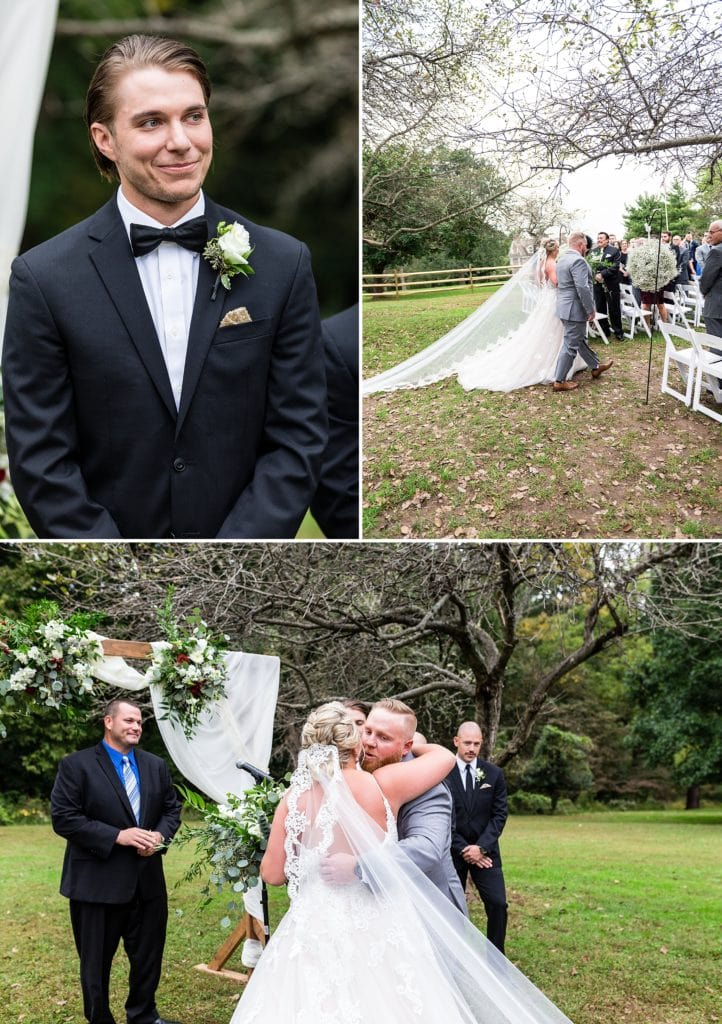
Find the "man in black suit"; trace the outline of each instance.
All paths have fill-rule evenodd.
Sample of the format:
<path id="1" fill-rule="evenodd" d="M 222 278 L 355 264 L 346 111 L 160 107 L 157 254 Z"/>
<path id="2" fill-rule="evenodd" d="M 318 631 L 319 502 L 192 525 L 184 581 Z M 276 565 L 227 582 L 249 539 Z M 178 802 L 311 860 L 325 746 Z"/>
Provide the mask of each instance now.
<path id="1" fill-rule="evenodd" d="M 13 484 L 34 531 L 42 538 L 293 538 L 315 491 L 327 433 L 326 392 L 317 301 L 307 246 L 282 233 L 256 225 L 214 202 L 200 190 L 212 159 L 213 138 L 207 108 L 211 87 L 205 66 L 193 49 L 174 40 L 131 35 L 113 45 L 99 62 L 88 91 L 86 117 L 94 156 L 102 175 L 121 184 L 117 194 L 93 216 L 19 257 L 13 263 L 3 359 L 7 443 Z M 204 248 L 217 235 L 225 258 L 244 268 L 220 280 Z"/>
<path id="2" fill-rule="evenodd" d="M 328 396 L 329 437 L 322 461 L 321 476 L 316 494 L 311 504 L 311 512 L 328 539 L 353 539 L 359 537 L 359 337 L 359 306 L 355 305 L 322 322 Z"/>
<path id="3" fill-rule="evenodd" d="M 69 899 L 71 923 L 79 956 L 84 1012 L 89 1024 L 115 1024 L 109 1003 L 109 977 L 113 958 L 122 938 L 130 964 L 128 997 L 125 1006 L 128 1024 L 174 1024 L 159 1017 L 154 998 L 160 978 L 167 919 L 167 898 L 161 855 L 180 825 L 180 806 L 165 760 L 137 749 L 142 731 L 141 712 L 132 701 L 112 700 L 105 709 L 103 740 L 92 748 L 81 750 L 62 758 L 50 798 L 54 831 L 67 840 L 59 892 Z"/>
<path id="4" fill-rule="evenodd" d="M 597 246 L 591 250 L 590 255 L 591 260 L 603 261 L 611 265 L 599 269 L 594 275 L 594 293 L 595 307 L 598 313 L 607 315 L 611 331 L 619 341 L 624 339 L 621 317 L 619 271 L 620 267 L 620 250 L 615 246 L 610 244 L 609 235 L 605 232 L 599 232 L 597 238 Z"/>
<path id="5" fill-rule="evenodd" d="M 479 758 L 482 740 L 481 730 L 475 722 L 465 722 L 459 728 L 453 742 L 457 752 L 457 763 L 444 781 L 452 794 L 454 809 L 454 819 L 451 848 L 454 865 L 464 889 L 469 872 L 484 904 L 487 920 L 487 937 L 503 954 L 504 950 L 508 908 L 498 840 L 508 816 L 506 785 L 502 769 Z"/>

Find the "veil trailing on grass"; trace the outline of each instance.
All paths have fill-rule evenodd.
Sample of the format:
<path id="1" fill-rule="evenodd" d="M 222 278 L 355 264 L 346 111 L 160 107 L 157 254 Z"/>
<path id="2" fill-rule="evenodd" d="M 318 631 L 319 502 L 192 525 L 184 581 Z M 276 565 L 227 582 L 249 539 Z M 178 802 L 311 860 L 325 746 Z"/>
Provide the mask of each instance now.
<path id="1" fill-rule="evenodd" d="M 545 251 L 542 247 L 500 288 L 467 318 L 438 340 L 398 365 L 363 382 L 363 395 L 400 389 L 421 387 L 453 375 L 460 363 L 471 356 L 500 345 L 506 337 L 511 337 L 534 311 L 543 294 Z"/>
<path id="2" fill-rule="evenodd" d="M 533 986 L 420 871 L 395 840 L 395 824 L 387 804 L 387 833 L 382 830 L 356 802 L 340 767 L 336 746 L 316 745 L 302 751 L 288 792 L 285 847 L 290 909 L 270 941 L 234 1013 L 231 1024 L 260 1024 L 271 1019 L 298 1024 L 397 1024 L 405 1020 L 433 1024 L 570 1024 L 569 1019 Z M 329 884 L 322 878 L 323 859 L 337 855 L 354 858 L 359 873 L 350 884 Z"/>

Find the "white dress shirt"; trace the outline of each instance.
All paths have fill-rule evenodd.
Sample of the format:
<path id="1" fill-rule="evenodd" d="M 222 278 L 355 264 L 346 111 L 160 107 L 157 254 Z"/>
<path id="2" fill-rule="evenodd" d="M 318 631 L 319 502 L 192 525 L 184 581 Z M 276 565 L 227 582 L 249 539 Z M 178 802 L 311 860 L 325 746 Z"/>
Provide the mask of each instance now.
<path id="1" fill-rule="evenodd" d="M 467 762 L 463 760 L 457 755 L 456 760 L 462 780 L 462 787 L 466 789 L 466 779 L 467 777 L 466 772 Z M 476 761 L 470 764 L 471 771 L 472 783 L 477 782 L 475 773 L 476 767 Z"/>
<path id="2" fill-rule="evenodd" d="M 197 285 L 200 255 L 172 242 L 163 241 L 154 251 L 134 259 L 136 264 L 168 373 L 177 409 L 180 403 L 189 332 Z M 175 227 L 195 217 L 202 216 L 205 210 L 205 200 L 202 191 L 193 207 L 172 225 L 164 225 L 132 205 L 119 187 L 117 195 L 118 208 L 129 238 L 131 223 L 161 228 L 166 226 Z"/>

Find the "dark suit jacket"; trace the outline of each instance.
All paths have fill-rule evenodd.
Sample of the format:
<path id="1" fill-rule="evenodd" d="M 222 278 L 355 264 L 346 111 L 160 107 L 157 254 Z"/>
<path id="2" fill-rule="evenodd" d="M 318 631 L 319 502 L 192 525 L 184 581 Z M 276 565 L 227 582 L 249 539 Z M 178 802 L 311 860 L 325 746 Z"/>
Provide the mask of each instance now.
<path id="1" fill-rule="evenodd" d="M 705 259 L 703 271 L 699 281 L 700 290 L 705 298 L 703 315 L 714 318 L 722 318 L 722 242 L 711 247 Z"/>
<path id="2" fill-rule="evenodd" d="M 481 768 L 485 776 L 480 784 L 476 784 L 470 799 L 468 799 L 456 764 L 444 781 L 452 794 L 455 815 L 451 845 L 452 853 L 459 855 L 466 846 L 471 844 L 480 846 L 492 859 L 495 866 L 501 866 L 501 857 L 498 842 L 508 816 L 507 793 L 503 771 L 492 763 L 479 759 L 472 765 L 472 773 Z"/>
<path id="3" fill-rule="evenodd" d="M 329 438 L 323 457 L 319 486 L 311 506 L 312 513 L 327 538 L 334 539 L 359 538 L 359 528 L 359 306 L 354 306 L 322 322 L 328 398 Z"/>
<path id="4" fill-rule="evenodd" d="M 103 903 L 125 903 L 131 900 L 138 886 L 146 899 L 165 891 L 161 853 L 142 858 L 134 848 L 114 844 L 119 831 L 136 825 L 125 789 L 103 744 L 67 755 L 61 760 L 51 796 L 52 823 L 55 832 L 67 840 L 60 890 L 61 894 L 73 900 Z M 136 749 L 135 755 L 139 771 L 141 800 L 140 827 L 160 833 L 167 841 L 174 836 L 180 824 L 180 806 L 166 762 L 155 755 Z"/>
<path id="5" fill-rule="evenodd" d="M 604 260 L 613 264 L 611 268 L 603 268 L 600 272 L 607 287 L 619 284 L 619 273 L 621 252 L 614 246 L 608 245 L 603 247 L 598 246 L 592 249 L 590 255 L 596 259 Z M 599 284 L 596 280 L 594 284 Z"/>
<path id="6" fill-rule="evenodd" d="M 7 444 L 14 488 L 36 534 L 48 538 L 293 538 L 314 493 L 327 434 L 325 384 L 318 310 L 308 251 L 303 244 L 279 232 L 255 225 L 206 198 L 206 217 L 213 235 L 220 220 L 241 222 L 250 233 L 254 276 L 233 278 L 230 292 L 219 286 L 216 301 L 210 299 L 216 272 L 201 258 L 179 411 L 175 408 L 168 375 L 115 196 L 93 216 L 14 260 L 3 357 Z M 219 328 L 224 314 L 244 305 L 253 322 Z"/>

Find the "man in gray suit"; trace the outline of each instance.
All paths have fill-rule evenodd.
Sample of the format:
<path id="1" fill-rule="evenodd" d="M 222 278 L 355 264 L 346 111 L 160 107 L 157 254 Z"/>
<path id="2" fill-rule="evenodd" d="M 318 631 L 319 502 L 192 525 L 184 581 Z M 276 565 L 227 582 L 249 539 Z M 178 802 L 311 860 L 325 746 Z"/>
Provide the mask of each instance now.
<path id="1" fill-rule="evenodd" d="M 587 241 L 584 233 L 576 232 L 571 235 L 568 242 L 569 249 L 557 261 L 557 315 L 564 325 L 564 340 L 555 371 L 555 379 L 552 386 L 554 391 L 568 391 L 578 388 L 578 382 L 566 379 L 578 353 L 590 368 L 595 379 L 612 366 L 612 359 L 602 363 L 586 341 L 586 324 L 594 319 L 594 304 L 591 269 L 584 258 L 587 251 Z"/>
<path id="2" fill-rule="evenodd" d="M 711 247 L 705 259 L 703 271 L 699 281 L 700 290 L 705 298 L 703 311 L 706 333 L 722 339 L 722 220 L 716 220 L 711 223 L 708 233 Z M 711 350 L 722 355 L 722 349 Z"/>
<path id="3" fill-rule="evenodd" d="M 397 818 L 399 844 L 414 863 L 445 896 L 463 913 L 468 916 L 466 901 L 451 855 L 452 797 L 446 786 L 440 783 L 400 808 Z M 416 729 L 416 716 L 408 706 L 396 699 L 384 699 L 373 705 L 362 731 L 364 755 L 362 769 L 372 772 L 384 765 L 412 758 L 411 749 Z M 360 866 L 350 862 L 344 854 L 330 857 L 322 867 L 322 875 L 326 880 L 337 884 L 352 881 L 359 876 Z"/>

